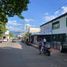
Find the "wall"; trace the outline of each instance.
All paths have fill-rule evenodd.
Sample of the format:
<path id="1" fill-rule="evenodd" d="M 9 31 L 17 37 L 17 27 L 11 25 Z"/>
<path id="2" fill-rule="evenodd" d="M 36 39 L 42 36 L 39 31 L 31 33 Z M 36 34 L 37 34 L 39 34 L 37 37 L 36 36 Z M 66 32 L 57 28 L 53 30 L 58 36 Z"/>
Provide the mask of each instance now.
<path id="1" fill-rule="evenodd" d="M 67 33 L 66 20 L 67 16 L 65 16 L 63 17 L 58 19 L 52 22 L 45 25 L 41 27 L 41 33 L 44 34 L 56 34 Z M 60 21 L 60 28 L 58 29 L 52 29 L 52 23 L 57 22 L 55 21 Z"/>
<path id="2" fill-rule="evenodd" d="M 52 30 L 52 33 L 55 34 L 66 33 L 67 33 L 66 21 L 66 17 L 67 17 L 67 16 L 63 17 L 59 19 L 58 19 L 55 21 L 53 22 L 60 21 L 60 28 L 58 29 Z"/>
<path id="3" fill-rule="evenodd" d="M 47 24 L 41 27 L 41 33 L 46 35 L 47 34 L 52 34 L 52 24 L 50 23 Z"/>

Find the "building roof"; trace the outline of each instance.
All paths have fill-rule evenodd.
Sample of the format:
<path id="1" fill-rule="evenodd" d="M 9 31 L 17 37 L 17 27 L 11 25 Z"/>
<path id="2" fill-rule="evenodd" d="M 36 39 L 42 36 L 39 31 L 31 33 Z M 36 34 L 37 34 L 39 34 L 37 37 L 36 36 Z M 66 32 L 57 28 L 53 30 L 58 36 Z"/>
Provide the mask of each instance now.
<path id="1" fill-rule="evenodd" d="M 65 37 L 65 33 L 61 33 L 55 34 L 45 34 L 37 33 L 35 34 L 30 35 L 33 36 L 46 36 L 57 35 L 64 35 Z"/>
<path id="2" fill-rule="evenodd" d="M 53 21 L 58 19 L 67 15 L 67 12 L 63 14 L 49 21 L 45 23 L 40 26 L 41 27 L 47 24 L 52 22 Z"/>
<path id="3" fill-rule="evenodd" d="M 33 36 L 41 35 L 45 35 L 46 34 L 39 33 L 30 34 Z"/>

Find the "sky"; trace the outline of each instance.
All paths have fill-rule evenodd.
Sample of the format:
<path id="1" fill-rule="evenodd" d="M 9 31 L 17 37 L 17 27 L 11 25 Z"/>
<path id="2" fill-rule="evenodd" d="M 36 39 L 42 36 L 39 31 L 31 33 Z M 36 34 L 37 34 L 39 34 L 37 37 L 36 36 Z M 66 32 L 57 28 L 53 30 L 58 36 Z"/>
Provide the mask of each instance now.
<path id="1" fill-rule="evenodd" d="M 26 25 L 30 25 L 32 27 L 37 27 L 35 28 L 41 27 L 39 26 L 47 22 L 48 21 L 49 21 L 54 18 L 65 13 L 66 11 L 67 13 L 67 0 L 30 0 L 30 3 L 28 5 L 28 10 L 22 13 L 22 14 L 24 17 L 24 19 L 20 19 L 20 18 L 16 16 L 9 18 L 8 17 L 8 21 L 7 26 L 10 31 L 19 32 L 24 32 L 25 31 L 25 27 Z"/>

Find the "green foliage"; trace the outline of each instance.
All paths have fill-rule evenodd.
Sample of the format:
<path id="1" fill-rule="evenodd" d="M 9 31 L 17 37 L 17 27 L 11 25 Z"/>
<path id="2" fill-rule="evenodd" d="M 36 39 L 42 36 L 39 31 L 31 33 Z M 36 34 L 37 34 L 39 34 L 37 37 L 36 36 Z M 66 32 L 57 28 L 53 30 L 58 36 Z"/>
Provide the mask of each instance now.
<path id="1" fill-rule="evenodd" d="M 21 14 L 22 12 L 27 10 L 27 5 L 29 2 L 29 0 L 0 0 L 0 21 L 4 22 L 4 23 L 8 21 L 7 18 L 9 17 L 13 17 L 15 15 L 20 16 L 18 17 L 23 18 L 23 16 L 21 16 Z"/>
<path id="2" fill-rule="evenodd" d="M 14 37 L 14 35 L 11 31 L 9 34 L 10 37 Z"/>
<path id="3" fill-rule="evenodd" d="M 1 37 L 2 35 L 6 30 L 6 27 L 5 26 L 8 21 L 8 17 L 14 17 L 12 16 L 16 15 L 21 18 L 23 19 L 24 18 L 21 14 L 22 12 L 27 10 L 27 6 L 29 2 L 29 0 L 0 0 L 0 33 Z M 2 22 L 2 23 L 1 24 L 1 22 Z"/>
<path id="4" fill-rule="evenodd" d="M 25 42 L 28 38 L 29 41 L 29 38 L 31 34 L 32 33 L 26 32 L 24 38 Z"/>
<path id="5" fill-rule="evenodd" d="M 0 22 L 0 38 L 6 30 L 6 24 L 5 24 L 2 22 Z"/>

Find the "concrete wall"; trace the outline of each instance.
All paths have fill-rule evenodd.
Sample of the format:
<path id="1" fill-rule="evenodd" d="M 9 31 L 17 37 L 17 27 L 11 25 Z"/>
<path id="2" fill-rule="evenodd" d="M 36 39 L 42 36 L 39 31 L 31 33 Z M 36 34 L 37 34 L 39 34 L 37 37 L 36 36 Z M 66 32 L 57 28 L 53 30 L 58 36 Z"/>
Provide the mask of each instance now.
<path id="1" fill-rule="evenodd" d="M 35 44 L 39 43 L 37 41 L 37 36 L 34 36 L 34 40 L 33 43 Z"/>

